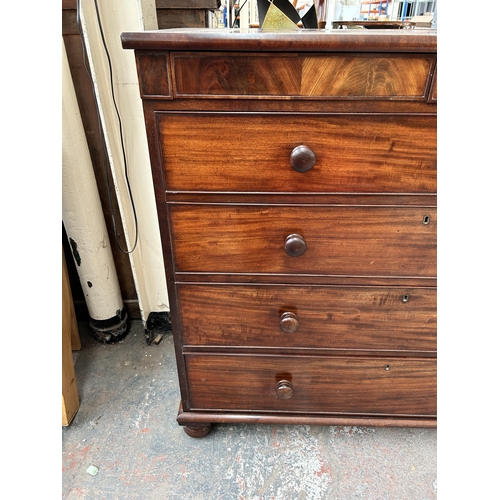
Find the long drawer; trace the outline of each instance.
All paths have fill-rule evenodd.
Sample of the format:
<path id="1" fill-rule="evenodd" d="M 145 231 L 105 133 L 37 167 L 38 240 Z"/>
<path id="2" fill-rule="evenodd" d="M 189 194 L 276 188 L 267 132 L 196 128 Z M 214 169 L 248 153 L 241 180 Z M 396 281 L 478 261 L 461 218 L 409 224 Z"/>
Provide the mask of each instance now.
<path id="1" fill-rule="evenodd" d="M 157 113 L 157 124 L 167 191 L 262 192 L 428 193 L 436 193 L 436 116 L 362 115 L 248 114 L 201 113 Z"/>
<path id="2" fill-rule="evenodd" d="M 185 355 L 186 361 L 190 410 L 224 410 L 253 412 L 264 411 L 368 415 L 409 416 L 436 416 L 436 361 L 432 359 L 366 358 L 346 358 L 217 355 Z"/>
<path id="3" fill-rule="evenodd" d="M 417 207 L 349 206 L 274 206 L 255 205 L 243 206 L 174 204 L 169 207 L 175 272 L 264 273 L 311 274 L 343 275 L 435 277 L 436 273 L 436 209 Z"/>
<path id="4" fill-rule="evenodd" d="M 272 54 L 246 53 L 180 52 L 173 52 L 172 57 L 174 97 L 194 97 L 215 98 L 228 97 L 249 98 L 253 97 L 287 99 L 299 98 L 385 99 L 423 100 L 430 82 L 431 70 L 434 59 L 433 55 L 345 54 L 332 55 L 281 53 Z M 160 72 L 159 79 L 164 79 L 164 75 Z"/>
<path id="5" fill-rule="evenodd" d="M 181 307 L 180 324 L 184 344 L 193 346 L 309 348 L 327 349 L 387 351 L 407 352 L 412 351 L 436 352 L 436 289 L 372 287 L 301 286 L 177 284 L 177 292 Z"/>

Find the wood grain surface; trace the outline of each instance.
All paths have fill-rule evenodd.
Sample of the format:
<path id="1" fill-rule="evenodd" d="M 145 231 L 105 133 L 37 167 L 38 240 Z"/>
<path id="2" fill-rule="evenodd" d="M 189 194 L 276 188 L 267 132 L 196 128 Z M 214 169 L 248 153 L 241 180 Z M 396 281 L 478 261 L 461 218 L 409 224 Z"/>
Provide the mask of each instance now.
<path id="1" fill-rule="evenodd" d="M 361 349 L 401 351 L 436 351 L 436 289 L 418 288 L 305 286 L 281 285 L 208 285 L 178 284 L 177 289 L 181 307 L 181 328 L 184 343 L 193 346 L 213 346 L 301 348 L 341 349 L 356 351 Z M 298 329 L 292 333 L 284 333 L 280 327 L 281 316 L 288 312 L 294 313 L 298 322 Z"/>
<path id="2" fill-rule="evenodd" d="M 187 205 L 172 205 L 169 210 L 176 271 L 202 272 L 314 274 L 380 276 L 399 276 L 432 277 L 436 275 L 436 208 L 391 207 L 257 206 Z M 301 257 L 291 257 L 284 250 L 285 238 L 291 234 L 301 234 L 308 247 Z M 425 215 L 430 215 L 430 222 L 426 226 L 423 222 Z"/>
<path id="3" fill-rule="evenodd" d="M 206 435 L 214 422 L 252 422 L 341 425 L 436 426 L 437 139 L 436 32 L 431 30 L 306 30 L 272 33 L 255 30 L 178 30 L 122 34 L 123 48 L 135 48 L 169 290 L 182 404 L 177 420 L 191 437 Z"/>
<path id="4" fill-rule="evenodd" d="M 166 188 L 170 191 L 301 192 L 396 193 L 431 193 L 436 191 L 436 116 L 367 115 L 261 114 L 193 114 L 161 113 L 158 118 L 162 160 L 166 179 Z M 316 165 L 307 172 L 296 172 L 290 165 L 290 155 L 296 146 L 307 145 L 316 155 Z"/>
<path id="5" fill-rule="evenodd" d="M 288 356 L 270 356 L 186 355 L 191 409 L 247 411 L 314 412 L 392 415 L 434 416 L 436 412 L 436 361 L 428 359 L 365 358 L 331 358 Z M 289 380 L 293 388 L 293 396 L 285 401 L 276 397 L 277 383 L 283 379 Z"/>
<path id="6" fill-rule="evenodd" d="M 190 96 L 214 98 L 222 96 L 252 97 L 313 98 L 343 98 L 424 99 L 433 60 L 432 56 L 410 55 L 380 55 L 362 54 L 326 56 L 318 55 L 286 54 L 257 54 L 235 53 L 231 54 L 191 53 L 187 52 L 172 54 L 175 96 L 184 97 Z"/>

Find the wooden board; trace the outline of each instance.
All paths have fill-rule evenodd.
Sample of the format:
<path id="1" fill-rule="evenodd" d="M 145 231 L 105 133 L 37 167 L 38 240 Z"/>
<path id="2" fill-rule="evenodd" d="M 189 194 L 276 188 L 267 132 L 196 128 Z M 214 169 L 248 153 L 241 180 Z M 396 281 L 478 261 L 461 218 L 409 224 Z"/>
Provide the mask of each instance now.
<path id="1" fill-rule="evenodd" d="M 217 9 L 220 4 L 220 0 L 156 0 L 156 5 L 157 9 Z"/>
<path id="2" fill-rule="evenodd" d="M 158 29 L 180 28 L 187 27 L 202 28 L 206 28 L 206 14 L 205 10 L 193 9 L 158 9 L 157 12 Z"/>
<path id="3" fill-rule="evenodd" d="M 68 426 L 71 422 L 79 408 L 79 399 L 72 353 L 73 344 L 75 349 L 80 349 L 80 341 L 69 281 L 64 251 L 62 253 L 62 426 Z"/>

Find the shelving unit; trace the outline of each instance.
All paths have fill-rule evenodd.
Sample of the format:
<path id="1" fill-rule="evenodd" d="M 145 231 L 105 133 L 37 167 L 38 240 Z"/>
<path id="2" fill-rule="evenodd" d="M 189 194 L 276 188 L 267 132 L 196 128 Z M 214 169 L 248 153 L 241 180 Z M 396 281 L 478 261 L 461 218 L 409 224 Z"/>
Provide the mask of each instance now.
<path id="1" fill-rule="evenodd" d="M 393 8 L 393 19 L 402 21 L 409 20 L 415 16 L 422 15 L 428 12 L 435 13 L 436 10 L 437 0 L 406 0 L 402 1 L 396 1 Z"/>
<path id="2" fill-rule="evenodd" d="M 360 19 L 368 19 L 372 15 L 388 15 L 388 7 L 389 1 L 377 0 L 379 1 L 362 1 L 360 8 Z"/>

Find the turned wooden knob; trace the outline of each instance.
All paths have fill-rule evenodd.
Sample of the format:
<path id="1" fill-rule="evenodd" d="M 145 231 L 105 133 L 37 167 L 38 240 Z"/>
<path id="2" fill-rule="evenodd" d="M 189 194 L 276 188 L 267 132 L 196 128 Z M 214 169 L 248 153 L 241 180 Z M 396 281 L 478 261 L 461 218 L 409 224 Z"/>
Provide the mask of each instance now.
<path id="1" fill-rule="evenodd" d="M 284 248 L 286 252 L 289 256 L 296 257 L 303 255 L 307 247 L 304 239 L 301 235 L 297 234 L 292 234 L 286 237 Z"/>
<path id="2" fill-rule="evenodd" d="M 294 313 L 290 312 L 284 312 L 281 316 L 280 323 L 280 327 L 283 332 L 288 333 L 293 333 L 297 331 L 299 327 L 299 322 L 297 317 Z"/>
<path id="3" fill-rule="evenodd" d="M 293 395 L 293 388 L 291 383 L 287 380 L 282 380 L 277 383 L 277 385 L 276 394 L 278 399 L 290 399 Z"/>
<path id="4" fill-rule="evenodd" d="M 290 155 L 290 164 L 294 170 L 301 173 L 306 172 L 312 169 L 315 164 L 316 158 L 315 154 L 312 149 L 307 146 L 303 145 L 299 145 L 293 149 Z"/>

